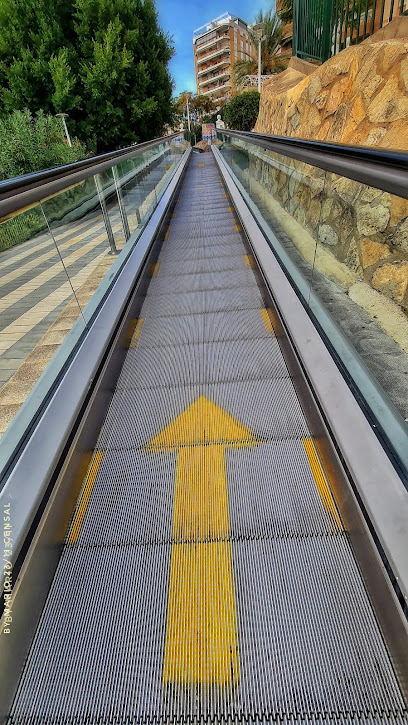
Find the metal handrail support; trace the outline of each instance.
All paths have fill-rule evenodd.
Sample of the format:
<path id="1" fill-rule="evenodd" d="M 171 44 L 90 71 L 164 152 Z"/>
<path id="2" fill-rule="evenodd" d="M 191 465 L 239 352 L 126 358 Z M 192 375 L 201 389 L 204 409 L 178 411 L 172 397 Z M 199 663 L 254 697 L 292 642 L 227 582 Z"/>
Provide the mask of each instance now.
<path id="1" fill-rule="evenodd" d="M 369 147 L 361 147 L 281 136 L 231 130 L 223 130 L 218 132 L 219 137 L 225 136 L 239 139 L 291 158 L 354 180 L 404 198 L 408 198 L 408 153 L 401 151 L 380 150 Z"/>

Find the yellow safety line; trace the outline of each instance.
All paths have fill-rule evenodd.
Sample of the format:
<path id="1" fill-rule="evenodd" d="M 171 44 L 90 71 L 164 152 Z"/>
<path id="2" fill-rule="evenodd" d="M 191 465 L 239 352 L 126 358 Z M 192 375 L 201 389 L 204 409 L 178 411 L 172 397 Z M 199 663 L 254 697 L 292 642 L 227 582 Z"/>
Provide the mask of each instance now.
<path id="1" fill-rule="evenodd" d="M 319 458 L 316 449 L 314 442 L 311 438 L 307 438 L 302 440 L 308 459 L 310 467 L 312 471 L 321 500 L 326 511 L 330 516 L 336 528 L 342 530 L 342 525 L 330 490 Z"/>
<path id="2" fill-rule="evenodd" d="M 225 198 L 229 198 L 229 195 L 226 193 L 224 193 L 223 197 Z"/>
<path id="3" fill-rule="evenodd" d="M 165 235 L 164 239 L 167 240 L 168 240 L 169 236 L 170 230 L 168 229 L 165 234 Z"/>
<path id="4" fill-rule="evenodd" d="M 251 255 L 244 255 L 244 258 L 246 266 L 250 268 L 255 268 L 255 261 L 253 256 Z"/>
<path id="5" fill-rule="evenodd" d="M 127 338 L 126 347 L 130 347 L 130 346 L 134 332 L 138 322 L 138 318 L 132 318 L 130 322 L 129 330 L 128 331 Z"/>
<path id="6" fill-rule="evenodd" d="M 235 231 L 240 232 L 242 231 L 242 229 L 240 225 L 234 225 L 234 227 Z"/>
<path id="7" fill-rule="evenodd" d="M 206 165 L 203 163 L 198 163 L 199 168 L 200 167 L 204 167 Z"/>
<path id="8" fill-rule="evenodd" d="M 263 309 L 262 308 L 261 313 L 265 326 L 267 332 L 272 334 L 275 335 L 275 331 L 271 320 L 270 314 L 271 310 L 267 309 Z"/>
<path id="9" fill-rule="evenodd" d="M 174 218 L 176 215 L 174 211 L 171 213 L 171 218 Z"/>
<path id="10" fill-rule="evenodd" d="M 280 321 L 275 311 L 270 308 L 267 308 L 268 315 L 272 323 L 274 330 L 276 336 L 277 334 L 277 336 L 282 334 L 282 329 Z"/>
<path id="11" fill-rule="evenodd" d="M 73 523 L 68 540 L 68 544 L 73 544 L 77 542 L 82 524 L 84 519 L 97 474 L 98 473 L 103 456 L 103 451 L 97 450 L 87 473 L 81 499 Z"/>
<path id="12" fill-rule="evenodd" d="M 137 321 L 131 341 L 129 347 L 130 349 L 134 349 L 140 336 L 141 331 L 144 320 L 144 318 L 141 318 L 137 320 Z"/>
<path id="13" fill-rule="evenodd" d="M 233 212 L 233 207 L 229 206 L 227 210 L 229 211 L 227 212 Z"/>
<path id="14" fill-rule="evenodd" d="M 157 276 L 159 270 L 160 264 L 159 262 L 155 262 L 157 263 L 152 263 L 150 271 L 150 275 L 152 278 Z"/>

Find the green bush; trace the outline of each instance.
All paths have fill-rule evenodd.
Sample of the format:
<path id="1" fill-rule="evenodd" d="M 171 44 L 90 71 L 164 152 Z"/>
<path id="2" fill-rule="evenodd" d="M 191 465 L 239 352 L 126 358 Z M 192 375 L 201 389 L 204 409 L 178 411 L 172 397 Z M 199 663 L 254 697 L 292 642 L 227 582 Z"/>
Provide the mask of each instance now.
<path id="1" fill-rule="evenodd" d="M 85 146 L 76 139 L 72 139 L 72 147 L 69 147 L 64 137 L 63 127 L 61 118 L 45 114 L 41 111 L 33 117 L 27 109 L 23 111 L 15 111 L 0 120 L 0 180 L 6 179 L 78 160 L 87 154 Z"/>
<path id="2" fill-rule="evenodd" d="M 36 236 L 46 230 L 47 226 L 43 215 L 40 206 L 37 206 L 32 209 L 16 216 L 10 219 L 0 223 L 0 252 L 1 252 Z"/>
<path id="3" fill-rule="evenodd" d="M 233 98 L 226 106 L 222 115 L 224 121 L 230 129 L 246 131 L 251 131 L 255 124 L 258 116 L 259 110 L 260 95 L 258 91 L 247 91 Z"/>

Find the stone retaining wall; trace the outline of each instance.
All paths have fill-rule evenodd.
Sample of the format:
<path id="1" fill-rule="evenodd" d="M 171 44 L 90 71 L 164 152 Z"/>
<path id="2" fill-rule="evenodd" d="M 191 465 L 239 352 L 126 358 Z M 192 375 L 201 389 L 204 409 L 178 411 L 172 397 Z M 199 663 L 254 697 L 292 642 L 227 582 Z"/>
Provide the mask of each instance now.
<path id="1" fill-rule="evenodd" d="M 328 61 L 293 87 L 277 93 L 272 82 L 262 90 L 259 116 L 255 129 L 259 132 L 304 138 L 387 148 L 408 150 L 408 42 L 402 38 L 373 42 L 350 47 Z M 251 173 L 264 184 L 279 204 L 301 224 L 321 247 L 330 253 L 335 261 L 345 264 L 356 279 L 361 279 L 403 307 L 408 308 L 408 202 L 377 190 L 274 154 L 254 150 L 251 156 Z"/>
<path id="2" fill-rule="evenodd" d="M 254 148 L 250 155 L 250 166 L 249 175 L 261 183 L 263 187 L 309 234 L 315 242 L 333 256 L 333 278 L 335 278 L 336 261 L 344 264 L 352 273 L 353 282 L 360 279 L 404 307 L 408 309 L 408 201 L 294 160 Z"/>

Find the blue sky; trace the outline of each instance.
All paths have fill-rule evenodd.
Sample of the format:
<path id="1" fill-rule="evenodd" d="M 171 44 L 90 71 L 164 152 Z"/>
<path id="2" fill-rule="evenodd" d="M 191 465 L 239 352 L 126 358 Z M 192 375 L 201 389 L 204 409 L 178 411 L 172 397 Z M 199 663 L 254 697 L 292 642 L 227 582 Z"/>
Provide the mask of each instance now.
<path id="1" fill-rule="evenodd" d="M 173 36 L 175 47 L 175 55 L 170 63 L 170 71 L 176 85 L 174 94 L 178 95 L 185 90 L 196 92 L 192 38 L 194 30 L 212 19 L 225 12 L 229 12 L 237 15 L 250 24 L 260 10 L 268 11 L 271 6 L 275 6 L 274 0 L 228 0 L 225 5 L 222 0 L 208 0 L 204 2 L 197 0 L 156 0 L 156 6 L 159 17 L 159 22 L 163 30 Z"/>

